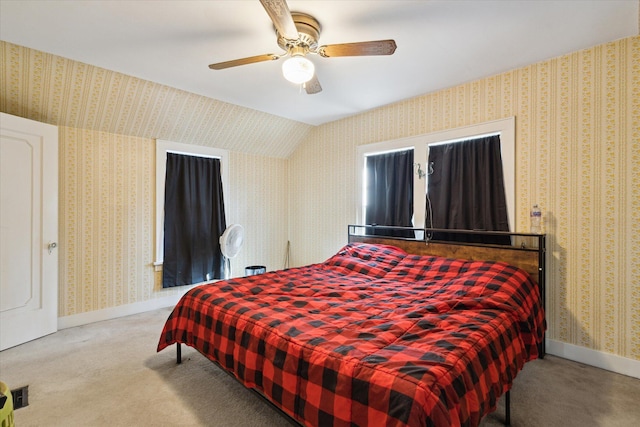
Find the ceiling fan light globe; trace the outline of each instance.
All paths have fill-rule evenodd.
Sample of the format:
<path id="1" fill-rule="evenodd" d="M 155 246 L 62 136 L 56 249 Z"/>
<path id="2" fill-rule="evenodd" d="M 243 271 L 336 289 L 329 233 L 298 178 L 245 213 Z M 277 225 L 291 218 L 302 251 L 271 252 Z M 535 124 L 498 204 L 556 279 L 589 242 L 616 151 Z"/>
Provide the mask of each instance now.
<path id="1" fill-rule="evenodd" d="M 313 78 L 315 68 L 313 62 L 302 56 L 293 56 L 285 61 L 282 66 L 283 76 L 289 81 L 296 84 L 302 84 L 307 82 Z"/>

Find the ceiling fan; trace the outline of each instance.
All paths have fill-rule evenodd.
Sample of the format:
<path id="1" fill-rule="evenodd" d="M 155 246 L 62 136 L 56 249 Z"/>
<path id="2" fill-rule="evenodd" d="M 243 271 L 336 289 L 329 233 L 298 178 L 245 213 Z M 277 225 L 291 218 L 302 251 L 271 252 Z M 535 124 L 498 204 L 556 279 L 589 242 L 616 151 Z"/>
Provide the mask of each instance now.
<path id="1" fill-rule="evenodd" d="M 322 88 L 315 73 L 315 68 L 312 62 L 306 58 L 307 54 L 316 54 L 325 58 L 351 56 L 392 55 L 396 49 L 396 44 L 394 39 L 325 45 L 319 47 L 318 42 L 321 30 L 320 24 L 313 16 L 298 12 L 290 12 L 286 0 L 259 0 L 273 22 L 277 37 L 277 43 L 285 52 L 281 54 L 265 54 L 228 61 L 210 64 L 209 69 L 218 70 L 243 65 L 289 57 L 283 64 L 283 73 L 286 79 L 294 83 L 302 84 L 308 94 L 314 94 L 320 92 Z"/>

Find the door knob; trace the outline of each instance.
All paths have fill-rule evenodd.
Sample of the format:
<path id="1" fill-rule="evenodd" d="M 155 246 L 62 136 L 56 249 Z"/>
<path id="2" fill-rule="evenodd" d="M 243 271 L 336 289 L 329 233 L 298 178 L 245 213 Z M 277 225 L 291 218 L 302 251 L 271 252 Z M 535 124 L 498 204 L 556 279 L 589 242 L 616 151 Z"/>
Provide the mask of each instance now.
<path id="1" fill-rule="evenodd" d="M 49 254 L 51 254 L 53 249 L 55 249 L 57 247 L 57 243 L 55 242 L 50 242 L 48 245 L 48 250 Z"/>

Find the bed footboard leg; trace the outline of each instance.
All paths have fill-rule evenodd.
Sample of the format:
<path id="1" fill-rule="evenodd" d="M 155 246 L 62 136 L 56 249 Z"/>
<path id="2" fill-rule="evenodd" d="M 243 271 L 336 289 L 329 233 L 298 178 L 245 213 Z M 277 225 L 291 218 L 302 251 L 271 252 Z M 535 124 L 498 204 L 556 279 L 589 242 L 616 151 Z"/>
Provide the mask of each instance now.
<path id="1" fill-rule="evenodd" d="M 510 390 L 506 392 L 505 397 L 505 424 L 506 426 L 510 426 L 510 417 L 511 413 L 510 406 Z"/>
<path id="2" fill-rule="evenodd" d="M 176 343 L 176 358 L 177 364 L 181 364 L 182 360 L 181 353 L 181 345 L 180 343 Z"/>

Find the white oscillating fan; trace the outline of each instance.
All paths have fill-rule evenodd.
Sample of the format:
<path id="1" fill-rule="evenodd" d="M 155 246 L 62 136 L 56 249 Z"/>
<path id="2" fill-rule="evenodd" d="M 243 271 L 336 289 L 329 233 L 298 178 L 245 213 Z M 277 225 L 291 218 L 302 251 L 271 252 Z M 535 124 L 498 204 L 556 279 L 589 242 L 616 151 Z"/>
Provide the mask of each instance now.
<path id="1" fill-rule="evenodd" d="M 221 236 L 219 240 L 221 251 L 226 260 L 225 279 L 229 279 L 231 276 L 231 266 L 230 259 L 238 255 L 242 247 L 244 238 L 244 226 L 237 224 L 233 224 L 228 226 Z"/>

